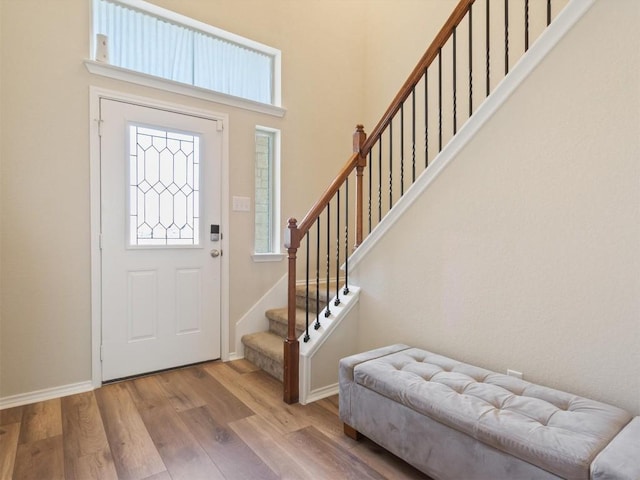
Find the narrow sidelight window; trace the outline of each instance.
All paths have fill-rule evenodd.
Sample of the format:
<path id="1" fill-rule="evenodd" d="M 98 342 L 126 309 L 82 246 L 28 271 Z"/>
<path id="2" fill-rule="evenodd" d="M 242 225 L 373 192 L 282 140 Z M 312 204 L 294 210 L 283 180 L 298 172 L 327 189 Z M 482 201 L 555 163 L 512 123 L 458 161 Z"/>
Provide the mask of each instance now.
<path id="1" fill-rule="evenodd" d="M 257 127 L 255 134 L 255 190 L 254 194 L 255 204 L 255 225 L 254 248 L 256 254 L 280 253 L 279 237 L 279 194 L 279 131 L 263 127 Z"/>

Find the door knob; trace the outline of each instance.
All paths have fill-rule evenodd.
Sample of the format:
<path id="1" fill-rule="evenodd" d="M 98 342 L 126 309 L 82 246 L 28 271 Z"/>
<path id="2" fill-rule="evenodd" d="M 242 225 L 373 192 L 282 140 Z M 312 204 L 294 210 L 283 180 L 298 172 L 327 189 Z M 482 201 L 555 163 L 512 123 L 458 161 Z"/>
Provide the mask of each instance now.
<path id="1" fill-rule="evenodd" d="M 210 251 L 210 253 L 211 257 L 215 258 L 221 255 L 221 251 L 217 250 L 218 249 L 214 249 Z"/>

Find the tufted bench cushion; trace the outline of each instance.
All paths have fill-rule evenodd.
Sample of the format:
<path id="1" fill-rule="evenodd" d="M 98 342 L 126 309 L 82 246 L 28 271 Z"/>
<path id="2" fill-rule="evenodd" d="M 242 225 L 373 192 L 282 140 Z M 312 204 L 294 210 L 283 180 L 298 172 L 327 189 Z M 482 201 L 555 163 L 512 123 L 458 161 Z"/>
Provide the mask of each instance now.
<path id="1" fill-rule="evenodd" d="M 590 463 L 632 418 L 627 412 L 612 406 L 496 373 L 423 350 L 396 345 L 392 350 L 400 350 L 354 365 L 352 372 L 354 383 L 374 392 L 498 450 L 518 458 L 562 478 L 589 478 Z"/>

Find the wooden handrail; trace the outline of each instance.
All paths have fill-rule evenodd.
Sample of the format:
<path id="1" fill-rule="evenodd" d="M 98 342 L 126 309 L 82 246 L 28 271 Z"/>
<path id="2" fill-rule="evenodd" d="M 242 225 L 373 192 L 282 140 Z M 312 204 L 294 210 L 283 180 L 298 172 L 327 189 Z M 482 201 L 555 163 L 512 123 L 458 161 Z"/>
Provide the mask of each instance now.
<path id="1" fill-rule="evenodd" d="M 441 49 L 452 34 L 454 29 L 464 18 L 470 7 L 476 0 L 461 0 L 451 14 L 437 35 L 403 85 L 378 123 L 369 135 L 362 148 L 361 154 L 366 157 L 381 135 L 387 127 L 401 107 L 402 103 L 407 100 L 413 89 L 417 85 L 424 75 L 426 70 L 437 57 Z"/>

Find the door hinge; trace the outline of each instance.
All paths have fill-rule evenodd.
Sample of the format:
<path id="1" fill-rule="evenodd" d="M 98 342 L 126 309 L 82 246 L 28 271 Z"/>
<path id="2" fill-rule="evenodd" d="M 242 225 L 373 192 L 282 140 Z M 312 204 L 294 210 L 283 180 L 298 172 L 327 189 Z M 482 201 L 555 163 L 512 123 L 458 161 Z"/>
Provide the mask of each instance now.
<path id="1" fill-rule="evenodd" d="M 99 234 L 99 249 L 102 250 L 103 246 L 103 235 L 101 234 Z"/>
<path id="2" fill-rule="evenodd" d="M 103 352 L 104 348 L 102 344 L 100 347 L 100 361 L 103 361 Z"/>
<path id="3" fill-rule="evenodd" d="M 102 134 L 102 128 L 103 120 L 100 118 L 95 120 L 97 124 L 98 132 L 98 134 L 101 138 Z"/>
<path id="4" fill-rule="evenodd" d="M 223 120 L 218 119 L 217 121 L 216 119 L 217 131 L 223 131 L 224 125 Z"/>

